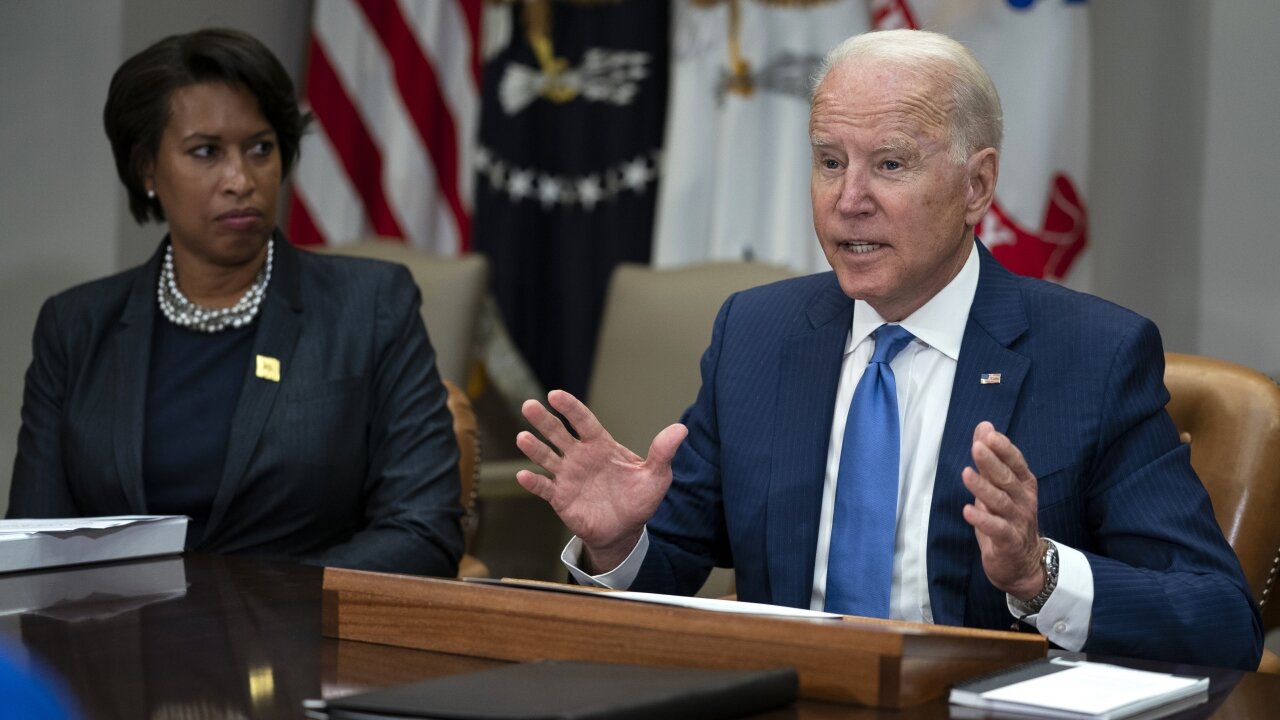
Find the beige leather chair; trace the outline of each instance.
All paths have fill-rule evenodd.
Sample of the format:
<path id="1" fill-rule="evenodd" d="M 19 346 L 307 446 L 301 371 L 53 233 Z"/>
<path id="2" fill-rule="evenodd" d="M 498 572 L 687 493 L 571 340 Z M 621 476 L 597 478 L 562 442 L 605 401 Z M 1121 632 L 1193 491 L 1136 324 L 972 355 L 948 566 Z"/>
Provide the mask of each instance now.
<path id="1" fill-rule="evenodd" d="M 488 275 L 487 261 L 483 255 L 471 254 L 454 257 L 438 256 L 405 244 L 399 240 L 373 238 L 350 244 L 316 248 L 324 252 L 392 261 L 407 266 L 422 293 L 421 313 L 436 354 L 441 377 L 466 388 L 482 300 L 487 289 Z"/>
<path id="2" fill-rule="evenodd" d="M 657 269 L 627 262 L 616 267 L 607 292 L 592 372 L 584 399 L 617 441 L 643 456 L 656 433 L 677 419 L 693 401 L 700 385 L 699 360 L 709 341 L 714 317 L 724 300 L 735 291 L 794 276 L 789 269 L 766 264 L 743 262 L 718 262 L 673 269 Z M 525 492 L 514 483 L 515 470 L 535 467 L 522 460 L 493 462 L 481 465 L 481 498 Z"/>
<path id="3" fill-rule="evenodd" d="M 1260 372 L 1222 360 L 1178 353 L 1167 353 L 1165 379 L 1171 398 L 1167 408 L 1184 442 L 1191 444 L 1191 463 L 1209 492 L 1219 524 L 1240 561 L 1249 584 L 1262 609 L 1265 630 L 1280 627 L 1280 611 L 1274 589 L 1280 558 L 1280 386 Z M 1280 659 L 1271 653 L 1263 658 L 1263 669 L 1280 672 Z"/>
<path id="4" fill-rule="evenodd" d="M 772 265 L 744 262 L 718 262 L 673 269 L 658 269 L 632 264 L 619 265 L 610 281 L 587 396 L 592 409 L 617 441 L 643 456 L 657 432 L 676 420 L 693 401 L 701 384 L 699 361 L 709 341 L 715 316 L 726 298 L 735 291 L 795 276 L 792 270 Z"/>
<path id="5" fill-rule="evenodd" d="M 699 360 L 709 341 L 715 315 L 726 298 L 735 291 L 795 276 L 793 270 L 761 263 L 718 262 L 673 269 L 658 269 L 636 264 L 621 264 L 615 269 L 607 293 L 592 371 L 585 400 L 616 440 L 643 456 L 656 433 L 676 420 L 693 401 L 700 385 Z M 517 469 L 541 470 L 524 460 L 499 460 L 482 464 L 479 495 L 482 503 L 530 496 L 513 480 Z M 704 594 L 719 595 L 728 590 L 724 579 L 705 588 Z M 514 437 L 500 440 L 514 444 Z M 485 534 L 494 529 L 486 523 Z"/>

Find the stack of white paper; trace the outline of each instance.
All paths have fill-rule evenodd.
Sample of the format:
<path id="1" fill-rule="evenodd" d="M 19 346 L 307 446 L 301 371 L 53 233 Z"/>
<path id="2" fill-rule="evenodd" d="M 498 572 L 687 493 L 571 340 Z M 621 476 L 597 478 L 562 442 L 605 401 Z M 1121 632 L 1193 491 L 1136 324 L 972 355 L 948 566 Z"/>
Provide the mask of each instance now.
<path id="1" fill-rule="evenodd" d="M 179 553 L 183 550 L 188 519 L 184 516 L 115 516 L 65 519 L 34 519 L 0 520 L 0 572 L 5 572 Z"/>
<path id="2" fill-rule="evenodd" d="M 950 703 L 991 712 L 1070 720 L 1116 720 L 1141 717 L 1146 720 L 1166 715 L 1207 700 L 1208 678 L 1182 676 L 1132 669 L 1109 664 L 1053 658 L 1027 664 L 958 685 L 950 693 Z M 953 709 L 953 716 L 964 716 Z"/>

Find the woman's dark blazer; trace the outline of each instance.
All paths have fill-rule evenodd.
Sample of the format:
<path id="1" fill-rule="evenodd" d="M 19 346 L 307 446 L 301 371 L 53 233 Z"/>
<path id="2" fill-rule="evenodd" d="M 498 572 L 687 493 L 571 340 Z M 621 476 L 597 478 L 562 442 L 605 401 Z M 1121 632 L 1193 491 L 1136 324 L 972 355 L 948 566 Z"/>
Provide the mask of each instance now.
<path id="1" fill-rule="evenodd" d="M 462 549 L 457 448 L 434 353 L 419 315 L 420 293 L 405 267 L 379 261 L 319 255 L 295 249 L 277 232 L 272 278 L 260 311 L 253 353 L 235 409 L 221 481 L 202 538 L 188 538 L 188 550 L 293 558 L 313 563 L 421 574 L 453 575 Z M 145 265 L 70 289 L 48 300 L 41 309 L 34 336 L 33 360 L 26 376 L 22 420 L 8 510 L 9 517 L 67 517 L 149 513 L 142 472 L 144 416 L 153 326 L 159 316 L 155 297 L 163 246 Z M 278 360 L 279 381 L 258 375 L 259 358 Z"/>

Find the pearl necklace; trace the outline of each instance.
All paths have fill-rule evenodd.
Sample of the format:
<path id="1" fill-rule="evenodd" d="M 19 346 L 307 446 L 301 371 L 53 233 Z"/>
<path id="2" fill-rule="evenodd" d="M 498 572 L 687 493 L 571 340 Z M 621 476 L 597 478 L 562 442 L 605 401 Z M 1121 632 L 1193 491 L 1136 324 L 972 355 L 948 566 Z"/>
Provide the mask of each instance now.
<path id="1" fill-rule="evenodd" d="M 258 273 L 253 284 L 234 306 L 223 308 L 209 308 L 191 302 L 177 287 L 173 261 L 172 242 L 166 245 L 165 255 L 159 279 L 158 300 L 161 311 L 171 323 L 191 330 L 208 333 L 215 333 L 228 328 L 243 328 L 255 319 L 271 277 L 273 262 L 273 240 L 268 239 L 266 261 Z"/>

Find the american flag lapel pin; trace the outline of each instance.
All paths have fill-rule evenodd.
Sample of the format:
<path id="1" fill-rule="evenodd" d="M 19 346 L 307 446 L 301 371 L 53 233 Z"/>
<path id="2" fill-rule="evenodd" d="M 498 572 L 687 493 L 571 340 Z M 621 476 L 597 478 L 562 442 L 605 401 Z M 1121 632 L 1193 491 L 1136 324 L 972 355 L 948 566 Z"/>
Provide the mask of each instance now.
<path id="1" fill-rule="evenodd" d="M 1001 373 L 982 373 L 980 376 L 979 381 L 981 385 L 987 385 L 1000 384 L 1001 380 Z"/>

